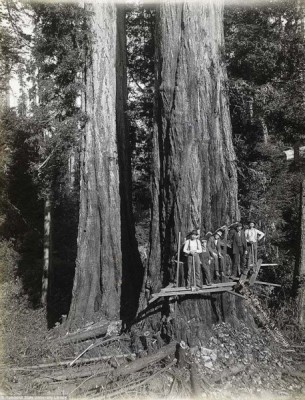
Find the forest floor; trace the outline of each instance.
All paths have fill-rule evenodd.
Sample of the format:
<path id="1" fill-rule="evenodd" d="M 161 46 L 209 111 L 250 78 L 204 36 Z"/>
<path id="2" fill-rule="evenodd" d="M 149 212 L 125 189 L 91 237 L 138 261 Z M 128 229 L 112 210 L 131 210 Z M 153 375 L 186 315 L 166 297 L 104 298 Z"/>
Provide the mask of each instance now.
<path id="1" fill-rule="evenodd" d="M 142 332 L 137 329 L 128 334 L 120 334 L 120 323 L 103 321 L 88 325 L 84 331 L 79 331 L 76 335 L 96 331 L 100 327 L 100 333 L 81 341 L 66 339 L 64 325 L 59 325 L 47 331 L 44 312 L 40 309 L 34 310 L 30 308 L 25 297 L 20 294 L 20 284 L 17 280 L 13 286 L 7 283 L 1 284 L 1 325 L 0 332 L 2 345 L 0 371 L 0 394 L 17 395 L 55 396 L 105 398 L 184 398 L 197 397 L 203 399 L 305 399 L 305 337 L 291 326 L 285 333 L 290 346 L 285 346 L 274 338 L 265 328 L 250 328 L 241 322 L 234 327 L 228 323 L 220 323 L 213 326 L 209 337 L 199 345 L 190 348 L 183 342 L 171 344 L 162 343 L 161 351 L 160 336 L 148 331 Z"/>

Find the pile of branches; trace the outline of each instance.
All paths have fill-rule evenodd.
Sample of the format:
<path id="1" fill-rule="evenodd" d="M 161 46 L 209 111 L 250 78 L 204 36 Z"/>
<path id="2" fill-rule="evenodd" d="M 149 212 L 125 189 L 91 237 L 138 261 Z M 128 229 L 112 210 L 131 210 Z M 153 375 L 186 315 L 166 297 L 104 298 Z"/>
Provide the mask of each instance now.
<path id="1" fill-rule="evenodd" d="M 211 336 L 203 345 L 190 348 L 183 342 L 172 341 L 166 345 L 159 335 L 134 330 L 131 334 L 121 334 L 120 321 L 101 321 L 76 332 L 65 335 L 59 334 L 49 338 L 48 347 L 50 351 L 49 357 L 39 364 L 20 366 L 7 366 L 1 370 L 5 373 L 6 392 L 13 395 L 63 395 L 73 398 L 78 396 L 85 397 L 102 397 L 106 398 L 163 396 L 180 397 L 211 395 L 216 393 L 220 396 L 224 390 L 245 390 L 253 392 L 257 387 L 280 391 L 287 394 L 287 381 L 294 392 L 305 393 L 305 374 L 300 363 L 299 367 L 291 357 L 296 349 L 292 347 L 288 349 L 275 342 L 265 331 L 259 329 L 255 335 L 246 325 L 235 327 L 225 323 L 214 325 Z"/>

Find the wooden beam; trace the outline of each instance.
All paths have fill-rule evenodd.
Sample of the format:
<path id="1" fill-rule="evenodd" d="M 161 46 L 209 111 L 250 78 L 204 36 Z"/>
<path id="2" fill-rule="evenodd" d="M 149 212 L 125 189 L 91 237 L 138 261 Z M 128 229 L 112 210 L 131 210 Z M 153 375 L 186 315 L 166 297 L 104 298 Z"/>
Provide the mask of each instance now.
<path id="1" fill-rule="evenodd" d="M 249 280 L 249 286 L 253 286 L 255 282 L 261 267 L 262 261 L 260 258 L 257 263 L 257 265 L 254 271 Z"/>
<path id="2" fill-rule="evenodd" d="M 242 285 L 246 282 L 249 270 L 249 268 L 245 268 L 240 277 L 238 281 L 238 284 Z"/>
<path id="3" fill-rule="evenodd" d="M 235 282 L 234 282 L 230 281 L 232 282 L 227 282 L 217 283 L 210 285 L 203 285 L 203 289 L 215 288 L 229 287 L 231 287 L 235 285 Z M 189 291 L 189 289 L 187 289 L 184 287 L 164 287 L 166 288 L 161 288 L 161 292 L 167 292 L 174 291 L 172 292 L 181 291 L 181 292 L 185 291 Z"/>
<path id="4" fill-rule="evenodd" d="M 263 263 L 262 262 L 261 267 L 264 266 L 277 266 L 280 264 L 274 263 Z"/>
<path id="5" fill-rule="evenodd" d="M 282 287 L 280 286 L 282 285 L 273 283 L 260 281 L 255 281 L 254 284 L 267 285 L 267 286 Z"/>

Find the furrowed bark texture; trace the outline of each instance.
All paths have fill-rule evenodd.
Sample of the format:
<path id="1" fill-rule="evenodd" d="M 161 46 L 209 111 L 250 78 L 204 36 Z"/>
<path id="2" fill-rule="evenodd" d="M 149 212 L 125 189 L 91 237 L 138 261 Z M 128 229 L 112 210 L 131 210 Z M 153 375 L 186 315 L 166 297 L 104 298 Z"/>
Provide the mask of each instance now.
<path id="1" fill-rule="evenodd" d="M 148 280 L 153 291 L 158 291 L 160 286 L 168 283 L 167 269 L 170 259 L 177 251 L 178 232 L 182 232 L 182 238 L 197 225 L 202 231 L 213 231 L 222 225 L 236 220 L 239 216 L 237 197 L 237 177 L 232 139 L 228 100 L 226 92 L 226 72 L 222 57 L 224 43 L 222 21 L 222 7 L 214 1 L 201 3 L 184 3 L 176 4 L 162 3 L 158 9 L 156 20 L 156 53 L 157 57 L 156 78 L 155 123 L 153 142 L 154 172 L 152 189 L 153 199 L 151 234 L 151 245 L 148 268 Z M 213 322 L 236 317 L 235 299 L 226 294 L 204 298 L 200 297 L 180 298 L 173 330 L 175 337 L 193 343 L 193 338 L 204 336 L 203 329 L 209 329 Z"/>
<path id="2" fill-rule="evenodd" d="M 232 143 L 231 126 L 226 88 L 226 70 L 221 58 L 224 44 L 222 21 L 222 7 L 214 2 L 206 2 L 202 4 L 170 4 L 164 3 L 158 7 L 156 37 L 157 55 L 157 80 L 155 113 L 156 121 L 153 140 L 154 152 L 153 203 L 151 239 L 152 244 L 149 262 L 149 274 L 156 285 L 163 280 L 160 265 L 166 265 L 170 256 L 177 251 L 178 232 L 182 231 L 182 238 L 197 225 L 204 231 L 213 230 L 225 223 L 230 223 L 239 217 L 237 197 L 237 176 L 235 164 L 235 155 Z"/>
<path id="3" fill-rule="evenodd" d="M 72 301 L 68 321 L 70 325 L 81 325 L 87 320 L 91 320 L 97 312 L 107 318 L 119 318 L 121 289 L 122 265 L 119 180 L 118 153 L 116 139 L 116 62 L 117 14 L 115 5 L 95 3 L 87 6 L 92 13 L 91 21 L 92 43 L 91 59 L 87 66 L 85 82 L 86 88 L 85 109 L 89 118 L 82 140 L 80 175 L 80 208 L 78 238 L 78 251 Z"/>

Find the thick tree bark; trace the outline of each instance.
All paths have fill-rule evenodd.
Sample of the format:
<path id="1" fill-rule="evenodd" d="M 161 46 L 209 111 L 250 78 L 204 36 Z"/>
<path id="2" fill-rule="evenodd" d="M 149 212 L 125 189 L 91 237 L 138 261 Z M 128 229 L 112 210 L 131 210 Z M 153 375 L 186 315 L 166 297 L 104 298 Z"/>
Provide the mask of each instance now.
<path id="1" fill-rule="evenodd" d="M 213 1 L 202 4 L 163 4 L 159 7 L 157 17 L 157 80 L 155 114 L 156 121 L 153 142 L 154 149 L 153 204 L 151 238 L 151 250 L 149 260 L 149 274 L 156 287 L 165 278 L 160 265 L 166 265 L 170 257 L 177 249 L 178 232 L 182 231 L 182 238 L 197 225 L 201 227 L 201 231 L 213 230 L 225 223 L 230 223 L 239 217 L 237 198 L 237 176 L 235 164 L 235 155 L 232 143 L 230 118 L 226 88 L 226 73 L 222 58 L 223 45 L 222 8 Z"/>
<path id="2" fill-rule="evenodd" d="M 86 86 L 85 107 L 88 119 L 83 135 L 82 140 L 80 174 L 80 203 L 78 237 L 78 250 L 71 306 L 68 319 L 69 325 L 80 325 L 93 318 L 95 313 L 102 310 L 103 316 L 110 318 L 119 318 L 122 266 L 121 243 L 120 203 L 118 183 L 119 177 L 118 158 L 116 140 L 116 70 L 115 66 L 116 50 L 114 43 L 116 36 L 116 9 L 114 4 L 95 4 L 86 6 L 92 12 L 91 23 L 92 43 L 91 58 L 87 65 L 85 81 Z"/>
<path id="3" fill-rule="evenodd" d="M 177 250 L 178 233 L 182 231 L 182 238 L 197 225 L 201 228 L 201 232 L 212 231 L 226 223 L 230 223 L 239 218 L 237 195 L 237 177 L 231 133 L 231 126 L 226 88 L 226 72 L 223 60 L 223 46 L 222 7 L 213 1 L 201 3 L 182 3 L 178 4 L 162 3 L 157 11 L 156 30 L 156 53 L 157 57 L 156 78 L 155 123 L 153 142 L 154 171 L 152 189 L 153 201 L 151 235 L 151 246 L 148 266 L 147 279 L 153 291 L 157 291 L 169 282 L 167 269 L 170 259 Z M 195 297 L 185 300 L 180 299 L 173 328 L 174 335 L 178 340 L 183 339 L 191 344 L 206 333 L 212 323 L 223 319 L 225 315 L 229 318 L 236 318 L 235 301 L 241 302 L 227 294 L 205 298 Z"/>
<path id="4" fill-rule="evenodd" d="M 124 27 L 124 11 L 113 4 L 94 3 L 87 6 L 92 13 L 91 20 L 92 46 L 90 62 L 87 66 L 85 75 L 86 93 L 83 101 L 88 118 L 82 140 L 80 174 L 80 204 L 78 238 L 78 251 L 72 301 L 68 321 L 68 327 L 77 326 L 101 316 L 110 319 L 129 319 L 133 316 L 126 313 L 135 314 L 139 291 L 137 278 L 141 275 L 140 260 L 135 239 L 132 214 L 130 188 L 131 177 L 125 112 L 126 94 L 126 73 Z"/>

